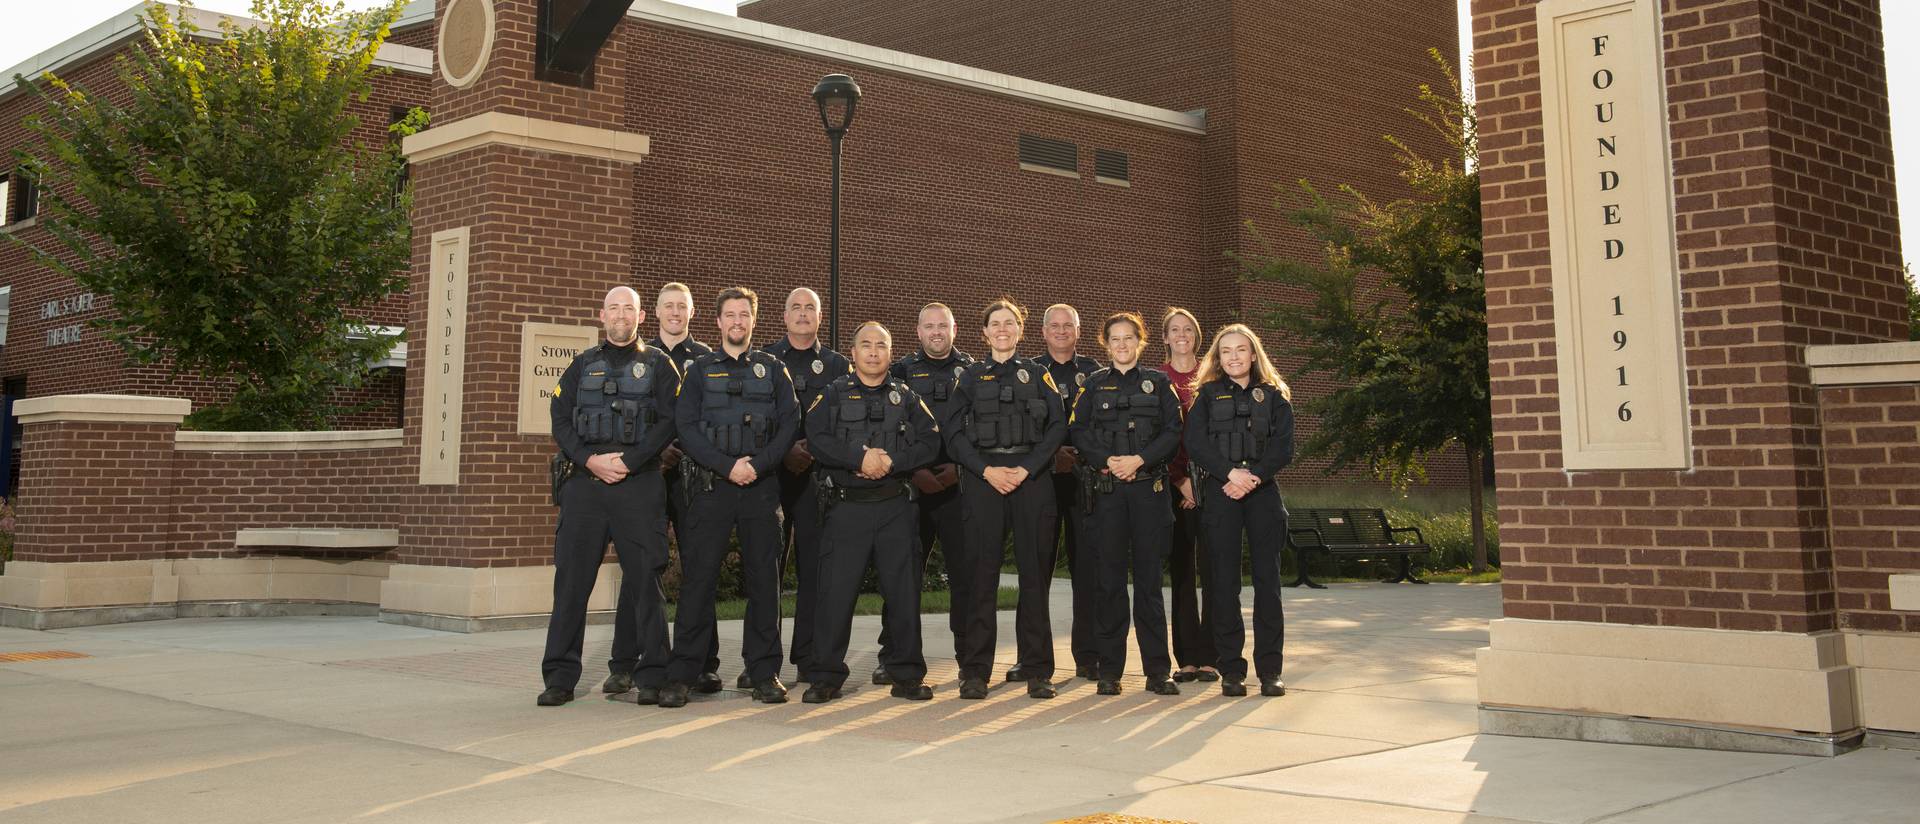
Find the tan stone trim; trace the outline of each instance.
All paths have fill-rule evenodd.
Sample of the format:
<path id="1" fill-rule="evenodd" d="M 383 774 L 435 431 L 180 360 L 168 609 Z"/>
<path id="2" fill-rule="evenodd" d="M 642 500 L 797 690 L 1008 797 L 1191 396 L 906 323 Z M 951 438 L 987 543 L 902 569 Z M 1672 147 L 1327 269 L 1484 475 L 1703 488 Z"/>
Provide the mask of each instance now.
<path id="1" fill-rule="evenodd" d="M 0 234 L 11 234 L 29 229 L 39 224 L 40 220 L 40 214 L 34 215 L 9 224 L 0 225 Z"/>
<path id="2" fill-rule="evenodd" d="M 183 431 L 176 434 L 176 448 L 181 451 L 194 452 L 338 451 L 395 448 L 403 446 L 403 429 L 383 429 L 358 431 L 260 432 L 205 432 Z"/>
<path id="3" fill-rule="evenodd" d="M 406 613 L 463 619 L 546 614 L 552 610 L 553 566 L 479 568 L 394 564 L 380 590 L 380 606 L 383 613 Z M 588 607 L 591 611 L 614 609 L 621 577 L 618 564 L 602 564 Z"/>
<path id="4" fill-rule="evenodd" d="M 1814 346 L 1806 348 L 1806 361 L 1811 370 L 1812 383 L 1817 386 L 1828 386 L 1897 383 L 1920 383 L 1920 341 L 1865 344 Z"/>
<path id="5" fill-rule="evenodd" d="M 1889 589 L 1892 609 L 1904 611 L 1920 611 L 1920 574 L 1894 574 L 1889 576 Z"/>
<path id="6" fill-rule="evenodd" d="M 1837 632 L 1812 635 L 1501 619 L 1490 626 L 1490 646 L 1478 652 L 1480 698 L 1482 706 L 1537 708 L 1830 734 L 1860 727 L 1852 668 L 1845 660 L 1845 641 Z"/>
<path id="7" fill-rule="evenodd" d="M 14 412 L 22 424 L 83 421 L 92 422 L 179 424 L 192 409 L 187 399 L 109 394 L 75 394 L 22 399 L 14 403 Z"/>
<path id="8" fill-rule="evenodd" d="M 272 528 L 249 528 L 237 530 L 235 541 L 236 547 L 289 547 L 343 549 L 389 548 L 399 545 L 397 529 Z"/>
<path id="9" fill-rule="evenodd" d="M 436 34 L 434 54 L 440 57 L 439 65 L 441 78 L 454 88 L 464 88 L 476 81 L 490 63 L 490 55 L 496 39 L 496 13 L 492 0 L 465 0 L 469 2 L 478 2 L 483 13 L 482 40 L 477 58 L 472 66 L 462 75 L 455 77 L 450 71 L 445 59 L 446 51 L 446 38 L 450 27 L 443 24 Z M 447 0 L 450 7 L 454 0 Z"/>
<path id="10" fill-rule="evenodd" d="M 1920 634 L 1849 632 L 1846 636 L 1849 661 L 1857 667 L 1858 698 L 1863 727 L 1920 734 L 1920 702 L 1914 699 L 1920 695 Z"/>
<path id="11" fill-rule="evenodd" d="M 652 23 L 686 29 L 828 59 L 836 65 L 866 66 L 997 94 L 1196 135 L 1205 133 L 1205 113 L 1174 111 L 929 58 L 657 0 L 634 0 L 627 16 Z"/>
<path id="12" fill-rule="evenodd" d="M 1076 171 L 1072 171 L 1044 165 L 1025 162 L 1020 162 L 1017 167 L 1022 170 L 1079 180 L 1080 174 Z"/>
<path id="13" fill-rule="evenodd" d="M 15 561 L 6 564 L 4 575 L 0 575 L 0 606 L 39 610 L 105 606 L 139 606 L 157 604 L 171 604 L 177 600 L 178 582 L 173 573 L 171 562 L 162 560 L 62 563 Z"/>
<path id="14" fill-rule="evenodd" d="M 490 145 L 503 145 L 638 164 L 650 152 L 649 136 L 593 127 L 533 119 L 525 116 L 496 111 L 483 113 L 406 137 L 401 147 L 411 163 L 421 163 Z"/>
<path id="15" fill-rule="evenodd" d="M 1129 179 L 1112 178 L 1104 176 L 1096 175 L 1094 180 L 1098 183 L 1125 188 L 1130 188 L 1131 184 Z"/>
<path id="16" fill-rule="evenodd" d="M 0 606 L 39 611 L 108 607 L 169 606 L 183 602 L 327 602 L 376 604 L 390 563 L 382 561 L 273 557 L 58 563 L 19 561 L 9 563 L 0 579 Z"/>

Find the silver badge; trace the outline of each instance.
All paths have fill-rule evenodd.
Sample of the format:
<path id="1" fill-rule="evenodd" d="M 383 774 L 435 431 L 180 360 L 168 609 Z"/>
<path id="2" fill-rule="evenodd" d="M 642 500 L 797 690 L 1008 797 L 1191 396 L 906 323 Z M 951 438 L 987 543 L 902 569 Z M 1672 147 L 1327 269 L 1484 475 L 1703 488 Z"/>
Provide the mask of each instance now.
<path id="1" fill-rule="evenodd" d="M 1076 386 L 1084 386 L 1086 375 L 1085 373 L 1075 373 L 1075 382 Z"/>
<path id="2" fill-rule="evenodd" d="M 1263 403 L 1265 399 L 1265 394 L 1264 390 L 1256 386 L 1252 391 L 1252 399 L 1257 403 Z"/>
<path id="3" fill-rule="evenodd" d="M 753 365 L 753 372 L 756 378 L 765 378 L 767 375 L 767 369 L 765 364 L 757 363 Z"/>
<path id="4" fill-rule="evenodd" d="M 1016 374 L 1018 380 L 1024 384 L 1030 382 L 1030 376 L 1027 370 L 1023 369 L 1019 369 Z"/>
<path id="5" fill-rule="evenodd" d="M 1141 383 L 1141 389 L 1143 393 L 1152 393 L 1154 390 L 1154 383 L 1149 379 L 1143 379 Z"/>
<path id="6" fill-rule="evenodd" d="M 645 377 L 646 371 L 646 366 L 642 363 L 636 362 L 631 365 L 631 372 L 633 377 L 637 379 Z"/>
<path id="7" fill-rule="evenodd" d="M 888 396 L 889 400 L 892 405 L 900 405 L 902 401 L 902 395 L 896 390 L 890 392 Z"/>
<path id="8" fill-rule="evenodd" d="M 964 366 L 957 365 L 953 367 L 953 376 L 957 379 L 963 376 L 965 370 Z"/>
<path id="9" fill-rule="evenodd" d="M 811 365 L 811 370 L 815 375 L 823 374 L 824 370 L 824 366 L 823 362 L 819 360 L 814 360 Z"/>

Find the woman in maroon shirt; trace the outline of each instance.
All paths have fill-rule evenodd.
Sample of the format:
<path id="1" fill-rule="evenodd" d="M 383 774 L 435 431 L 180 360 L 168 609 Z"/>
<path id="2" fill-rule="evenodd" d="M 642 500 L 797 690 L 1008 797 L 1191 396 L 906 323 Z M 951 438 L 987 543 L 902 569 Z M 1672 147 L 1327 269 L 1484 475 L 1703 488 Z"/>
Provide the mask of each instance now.
<path id="1" fill-rule="evenodd" d="M 1202 550 L 1195 493 L 1188 469 L 1188 458 L 1183 444 L 1169 466 L 1169 500 L 1175 516 L 1168 560 L 1172 581 L 1171 630 L 1174 657 L 1179 668 L 1172 678 L 1177 682 L 1218 681 L 1205 575 L 1197 575 L 1197 560 Z M 1170 378 L 1184 410 L 1192 406 L 1194 388 L 1193 379 L 1200 365 L 1197 350 L 1201 336 L 1198 321 L 1189 310 L 1169 306 L 1163 317 L 1163 332 L 1169 359 L 1160 369 Z"/>

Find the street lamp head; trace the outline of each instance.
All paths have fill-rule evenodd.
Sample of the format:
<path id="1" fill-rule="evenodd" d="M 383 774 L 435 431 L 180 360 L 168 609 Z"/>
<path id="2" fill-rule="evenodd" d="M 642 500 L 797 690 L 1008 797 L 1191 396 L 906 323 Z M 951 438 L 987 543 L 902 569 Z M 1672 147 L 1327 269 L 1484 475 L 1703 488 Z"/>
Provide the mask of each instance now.
<path id="1" fill-rule="evenodd" d="M 857 102 L 861 94 L 859 87 L 852 78 L 844 74 L 830 74 L 821 78 L 812 91 L 812 96 L 816 102 L 823 126 L 830 138 L 837 139 L 844 135 L 852 123 Z"/>

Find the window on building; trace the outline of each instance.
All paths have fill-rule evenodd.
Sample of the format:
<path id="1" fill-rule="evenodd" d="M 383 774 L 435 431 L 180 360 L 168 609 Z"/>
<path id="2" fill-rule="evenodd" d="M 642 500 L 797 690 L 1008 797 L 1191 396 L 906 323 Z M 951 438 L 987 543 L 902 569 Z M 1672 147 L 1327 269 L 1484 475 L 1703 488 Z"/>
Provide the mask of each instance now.
<path id="1" fill-rule="evenodd" d="M 1130 168 L 1128 154 L 1119 151 L 1106 149 L 1096 149 L 1095 154 L 1095 178 L 1097 182 L 1130 187 Z"/>
<path id="2" fill-rule="evenodd" d="M 37 212 L 37 188 L 24 169 L 17 169 L 0 176 L 0 209 L 4 209 L 4 216 L 0 218 L 0 225 L 12 224 L 33 217 Z"/>
<path id="3" fill-rule="evenodd" d="M 1019 137 L 1019 163 L 1021 169 L 1078 177 L 1078 160 L 1077 147 L 1073 142 L 1022 133 Z"/>
<path id="4" fill-rule="evenodd" d="M 12 224 L 12 174 L 0 174 L 0 225 Z"/>

